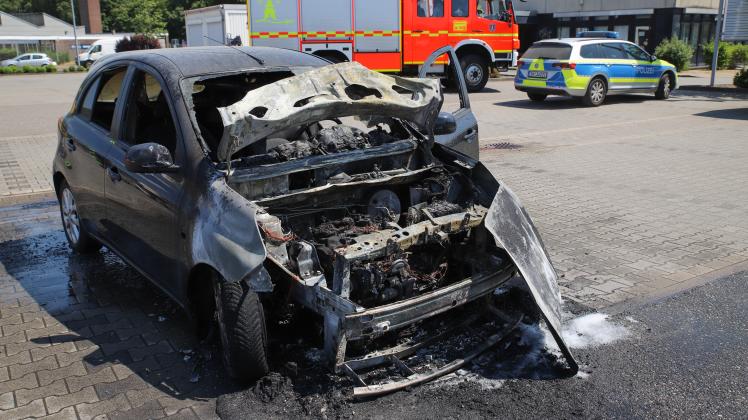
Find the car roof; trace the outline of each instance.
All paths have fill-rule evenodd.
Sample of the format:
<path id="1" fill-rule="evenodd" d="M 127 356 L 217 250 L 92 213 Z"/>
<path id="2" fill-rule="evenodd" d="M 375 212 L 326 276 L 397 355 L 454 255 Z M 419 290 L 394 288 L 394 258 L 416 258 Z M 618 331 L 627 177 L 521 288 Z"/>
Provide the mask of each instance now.
<path id="1" fill-rule="evenodd" d="M 181 73 L 185 77 L 190 77 L 209 74 L 278 67 L 283 68 L 302 67 L 306 66 L 317 67 L 327 65 L 331 62 L 313 55 L 291 50 L 266 47 L 244 47 L 212 46 L 208 47 L 169 48 L 123 52 L 110 55 L 96 62 L 101 66 L 119 61 L 130 60 L 142 62 L 151 66 L 163 74 L 177 72 Z M 252 57 L 262 60 L 262 64 L 256 60 Z"/>
<path id="2" fill-rule="evenodd" d="M 547 39 L 536 41 L 533 45 L 544 43 L 561 43 L 571 45 L 580 45 L 597 43 L 604 42 L 616 42 L 631 43 L 631 42 L 623 39 L 611 38 L 605 38 L 601 37 L 599 38 L 567 38 Z"/>

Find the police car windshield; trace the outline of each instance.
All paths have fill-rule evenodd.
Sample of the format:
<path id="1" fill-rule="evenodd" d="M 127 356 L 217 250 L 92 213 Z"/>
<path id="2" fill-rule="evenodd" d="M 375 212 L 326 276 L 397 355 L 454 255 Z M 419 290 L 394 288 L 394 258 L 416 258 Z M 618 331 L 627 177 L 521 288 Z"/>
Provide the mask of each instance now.
<path id="1" fill-rule="evenodd" d="M 532 46 L 523 54 L 522 59 L 545 59 L 564 60 L 570 58 L 572 48 L 569 44 L 555 43 L 545 43 L 536 44 Z"/>

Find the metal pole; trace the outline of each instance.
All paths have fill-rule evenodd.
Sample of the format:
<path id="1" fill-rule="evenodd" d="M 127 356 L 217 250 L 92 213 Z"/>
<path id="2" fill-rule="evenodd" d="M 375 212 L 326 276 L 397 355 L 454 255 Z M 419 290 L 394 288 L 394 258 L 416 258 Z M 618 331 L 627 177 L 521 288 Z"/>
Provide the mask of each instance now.
<path id="1" fill-rule="evenodd" d="M 718 60 L 719 44 L 722 32 L 722 24 L 724 9 L 724 0 L 720 0 L 714 39 L 713 48 L 713 54 L 711 66 L 711 73 L 710 86 L 714 88 Z"/>
<path id="2" fill-rule="evenodd" d="M 70 0 L 71 8 L 72 12 L 73 26 L 74 37 L 75 47 L 75 59 L 76 65 L 80 66 L 79 50 L 79 46 L 77 37 L 77 33 L 75 11 L 74 0 Z"/>

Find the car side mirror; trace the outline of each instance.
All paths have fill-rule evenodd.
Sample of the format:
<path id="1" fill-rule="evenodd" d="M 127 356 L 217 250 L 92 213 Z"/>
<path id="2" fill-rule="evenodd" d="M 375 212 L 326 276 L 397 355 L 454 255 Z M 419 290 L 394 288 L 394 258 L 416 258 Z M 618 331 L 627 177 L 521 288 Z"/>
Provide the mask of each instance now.
<path id="1" fill-rule="evenodd" d="M 657 56 L 654 55 L 650 55 L 650 62 L 653 62 L 657 60 L 658 59 Z"/>
<path id="2" fill-rule="evenodd" d="M 452 113 L 446 112 L 440 112 L 437 117 L 434 127 L 434 135 L 442 135 L 451 134 L 455 132 L 457 128 L 457 124 L 456 119 Z"/>
<path id="3" fill-rule="evenodd" d="M 135 145 L 129 148 L 125 157 L 125 165 L 128 170 L 135 173 L 153 173 L 172 172 L 176 171 L 179 167 L 173 163 L 173 159 L 167 147 L 157 143 L 150 142 Z"/>

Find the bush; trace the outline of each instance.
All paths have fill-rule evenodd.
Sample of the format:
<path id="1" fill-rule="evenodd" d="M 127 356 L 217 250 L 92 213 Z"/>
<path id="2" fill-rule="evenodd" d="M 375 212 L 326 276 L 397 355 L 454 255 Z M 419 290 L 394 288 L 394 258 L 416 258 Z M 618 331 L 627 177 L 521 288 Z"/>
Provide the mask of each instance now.
<path id="1" fill-rule="evenodd" d="M 8 74 L 9 72 L 9 68 L 7 67 L 0 67 L 0 74 Z"/>
<path id="2" fill-rule="evenodd" d="M 57 71 L 57 70 L 56 66 L 50 65 L 49 65 L 45 67 L 46 72 L 51 73 L 56 73 Z"/>
<path id="3" fill-rule="evenodd" d="M 0 60 L 3 60 L 15 58 L 18 54 L 17 54 L 15 49 L 11 48 L 3 48 L 1 49 L 0 50 Z"/>
<path id="4" fill-rule="evenodd" d="M 736 74 L 733 81 L 734 85 L 741 88 L 748 88 L 748 68 L 744 68 L 739 71 Z"/>
<path id="5" fill-rule="evenodd" d="M 34 71 L 34 67 L 33 67 L 29 65 L 24 65 L 21 69 L 23 73 L 29 73 Z"/>
<path id="6" fill-rule="evenodd" d="M 58 63 L 65 63 L 70 61 L 71 59 L 70 53 L 66 52 L 57 52 L 53 50 L 43 50 L 42 52 L 46 54 L 50 58 Z"/>
<path id="7" fill-rule="evenodd" d="M 730 56 L 730 62 L 732 68 L 737 68 L 748 64 L 748 45 L 744 44 L 736 44 L 732 46 L 732 50 Z"/>
<path id="8" fill-rule="evenodd" d="M 138 50 L 155 49 L 162 48 L 156 38 L 141 34 L 126 37 L 117 42 L 115 46 L 115 51 L 118 52 Z"/>
<path id="9" fill-rule="evenodd" d="M 675 66 L 677 71 L 679 72 L 687 69 L 694 52 L 692 47 L 685 42 L 680 40 L 676 36 L 668 39 L 664 39 L 655 49 L 655 55 L 660 58 L 669 62 Z"/>
<path id="10" fill-rule="evenodd" d="M 77 70 L 77 66 L 73 64 L 74 65 L 70 65 L 66 70 L 69 72 L 76 72 Z"/>
<path id="11" fill-rule="evenodd" d="M 730 64 L 730 58 L 734 45 L 730 43 L 722 40 L 719 44 L 719 49 L 717 57 L 717 69 L 727 69 Z M 714 43 L 713 41 L 703 45 L 705 60 L 711 67 L 713 57 Z"/>

